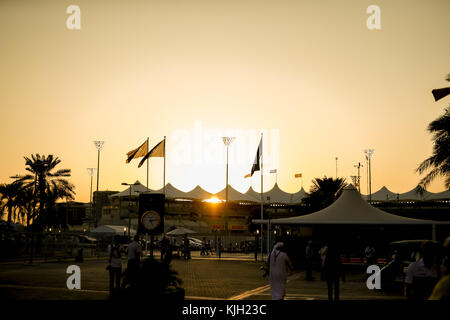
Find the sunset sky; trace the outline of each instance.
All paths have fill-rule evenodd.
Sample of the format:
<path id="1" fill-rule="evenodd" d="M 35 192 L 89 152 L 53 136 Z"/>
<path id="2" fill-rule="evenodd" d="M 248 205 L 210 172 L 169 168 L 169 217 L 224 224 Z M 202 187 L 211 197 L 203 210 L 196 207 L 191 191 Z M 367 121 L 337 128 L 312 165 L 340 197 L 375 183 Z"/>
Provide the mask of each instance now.
<path id="1" fill-rule="evenodd" d="M 71 182 L 76 185 L 76 201 L 89 201 L 90 180 L 86 168 L 97 166 L 97 153 L 92 140 L 105 140 L 100 167 L 100 190 L 123 190 L 122 182 L 146 181 L 146 167 L 137 168 L 139 159 L 126 164 L 126 153 L 140 145 L 149 136 L 151 147 L 167 136 L 167 172 L 166 181 L 183 190 L 190 190 L 198 184 L 210 192 L 217 192 L 225 186 L 225 149 L 220 136 L 236 136 L 230 148 L 230 185 L 243 192 L 252 184 L 256 191 L 260 188 L 259 173 L 251 179 L 243 179 L 253 164 L 261 130 L 264 134 L 264 169 L 278 169 L 278 184 L 287 192 L 299 191 L 301 180 L 293 178 L 295 173 L 303 173 L 303 185 L 308 191 L 314 177 L 335 176 L 335 157 L 338 157 L 338 175 L 350 179 L 356 172 L 355 164 L 362 162 L 362 191 L 366 191 L 364 148 L 376 149 L 372 164 L 372 192 L 385 185 L 393 192 L 406 192 L 416 186 L 420 178 L 414 168 L 432 152 L 431 135 L 425 130 L 429 122 L 441 115 L 450 102 L 450 96 L 435 103 L 430 90 L 450 85 L 445 79 L 450 70 L 450 1 L 393 1 L 207 0 L 51 1 L 1 0 L 0 5 L 0 96 L 1 114 L 0 183 L 11 182 L 10 176 L 25 173 L 25 157 L 33 153 L 53 154 L 63 160 L 59 167 L 72 169 Z M 150 163 L 150 187 L 156 189 L 162 186 L 162 158 L 151 158 Z M 66 8 L 74 3 L 81 8 L 81 30 L 68 30 Z M 368 30 L 366 8 L 374 3 L 381 8 L 381 30 Z M 269 190 L 275 182 L 275 175 L 266 173 L 264 187 Z M 437 192 L 445 190 L 441 179 L 430 185 L 429 191 Z"/>

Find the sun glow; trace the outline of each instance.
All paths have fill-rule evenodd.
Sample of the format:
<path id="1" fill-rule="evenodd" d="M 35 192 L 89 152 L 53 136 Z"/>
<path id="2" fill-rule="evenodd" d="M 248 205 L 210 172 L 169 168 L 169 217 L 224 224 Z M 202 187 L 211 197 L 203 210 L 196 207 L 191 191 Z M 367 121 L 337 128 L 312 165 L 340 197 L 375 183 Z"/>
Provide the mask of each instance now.
<path id="1" fill-rule="evenodd" d="M 221 200 L 216 197 L 212 197 L 209 199 L 203 200 L 203 202 L 207 202 L 216 204 L 219 203 L 223 202 L 223 200 Z"/>

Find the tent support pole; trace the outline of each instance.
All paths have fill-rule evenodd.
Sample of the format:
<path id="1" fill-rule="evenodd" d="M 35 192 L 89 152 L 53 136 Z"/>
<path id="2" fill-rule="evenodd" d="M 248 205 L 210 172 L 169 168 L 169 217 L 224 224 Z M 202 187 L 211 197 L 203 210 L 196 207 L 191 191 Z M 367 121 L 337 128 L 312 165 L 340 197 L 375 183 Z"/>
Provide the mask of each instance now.
<path id="1" fill-rule="evenodd" d="M 435 241 L 436 241 L 436 224 L 432 224 L 432 240 Z"/>

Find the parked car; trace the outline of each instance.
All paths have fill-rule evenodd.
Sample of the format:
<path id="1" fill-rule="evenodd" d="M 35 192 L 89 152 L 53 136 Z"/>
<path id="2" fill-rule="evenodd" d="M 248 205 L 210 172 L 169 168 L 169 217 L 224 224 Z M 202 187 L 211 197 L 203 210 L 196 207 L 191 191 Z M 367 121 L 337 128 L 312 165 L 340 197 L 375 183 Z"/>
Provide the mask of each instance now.
<path id="1" fill-rule="evenodd" d="M 384 290 L 394 290 L 403 288 L 404 281 L 406 273 L 410 264 L 419 260 L 421 256 L 421 245 L 425 240 L 404 240 L 400 241 L 392 242 L 389 245 L 389 251 L 385 265 L 380 269 L 381 279 L 381 288 Z M 436 250 L 435 254 L 439 258 L 439 242 L 433 241 Z"/>

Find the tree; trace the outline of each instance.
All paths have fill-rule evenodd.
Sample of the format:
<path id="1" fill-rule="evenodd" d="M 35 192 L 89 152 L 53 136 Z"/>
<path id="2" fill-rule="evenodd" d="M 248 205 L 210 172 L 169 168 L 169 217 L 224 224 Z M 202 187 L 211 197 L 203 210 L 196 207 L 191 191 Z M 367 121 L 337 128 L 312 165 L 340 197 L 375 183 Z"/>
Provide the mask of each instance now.
<path id="1" fill-rule="evenodd" d="M 23 184 L 16 182 L 8 184 L 1 184 L 0 186 L 1 202 L 0 206 L 2 212 L 7 211 L 7 220 L 9 226 L 12 221 L 16 219 L 16 217 L 17 195 Z"/>
<path id="2" fill-rule="evenodd" d="M 444 114 L 432 122 L 428 126 L 428 130 L 433 136 L 434 145 L 432 155 L 421 163 L 415 171 L 421 174 L 429 170 L 431 170 L 421 180 L 419 183 L 422 188 L 426 188 L 435 178 L 443 176 L 446 189 L 450 189 L 450 109 L 446 109 Z"/>
<path id="3" fill-rule="evenodd" d="M 430 170 L 427 174 L 419 183 L 420 187 L 424 189 L 435 179 L 438 177 L 443 177 L 446 189 L 450 189 L 450 109 L 445 109 L 445 113 L 441 116 L 429 124 L 427 129 L 433 136 L 434 143 L 432 155 L 421 163 L 415 171 L 421 174 L 429 170 Z M 441 99 L 450 94 L 450 87 L 447 88 L 435 89 L 432 92 L 436 102 Z M 448 74 L 446 81 L 450 81 L 450 74 Z"/>
<path id="4" fill-rule="evenodd" d="M 51 155 L 46 156 L 37 154 L 30 157 L 32 158 L 24 157 L 26 164 L 26 169 L 30 174 L 18 177 L 17 182 L 23 183 L 24 187 L 32 190 L 33 198 L 36 200 L 35 213 L 33 217 L 33 224 L 37 223 L 38 230 L 48 225 L 56 223 L 52 218 L 55 202 L 59 199 L 73 199 L 74 191 L 74 186 L 63 177 L 70 177 L 71 169 L 61 169 L 54 171 L 55 167 L 62 161 L 58 158 Z"/>
<path id="5" fill-rule="evenodd" d="M 33 195 L 33 189 L 28 187 L 28 188 L 23 187 L 19 189 L 18 194 L 16 198 L 16 202 L 19 213 L 19 215 L 23 218 L 21 219 L 26 221 L 26 226 L 29 227 L 30 225 L 30 220 L 34 219 L 36 206 L 36 201 Z"/>
<path id="6" fill-rule="evenodd" d="M 303 200 L 304 203 L 308 205 L 315 210 L 319 210 L 329 206 L 339 197 L 342 192 L 342 190 L 347 184 L 344 178 L 329 178 L 325 176 L 322 178 L 316 178 L 312 180 L 313 185 L 310 189 L 309 193 Z"/>

